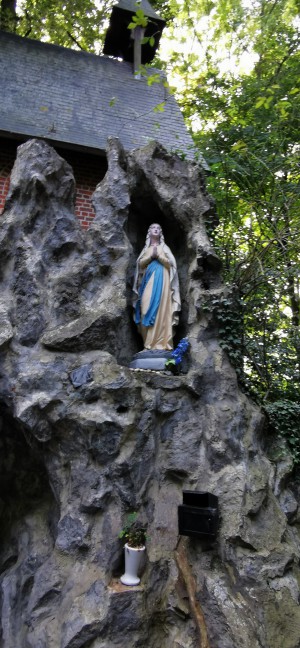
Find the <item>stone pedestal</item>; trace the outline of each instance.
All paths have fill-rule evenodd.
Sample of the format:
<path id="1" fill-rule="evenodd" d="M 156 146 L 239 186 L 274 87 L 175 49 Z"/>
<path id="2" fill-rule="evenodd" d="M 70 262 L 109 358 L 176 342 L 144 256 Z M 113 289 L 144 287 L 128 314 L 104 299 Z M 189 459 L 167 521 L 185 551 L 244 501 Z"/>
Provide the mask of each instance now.
<path id="1" fill-rule="evenodd" d="M 150 370 L 163 371 L 166 369 L 165 366 L 166 361 L 172 357 L 171 351 L 155 350 L 146 350 L 135 354 L 133 359 L 129 366 L 132 369 L 146 369 Z"/>

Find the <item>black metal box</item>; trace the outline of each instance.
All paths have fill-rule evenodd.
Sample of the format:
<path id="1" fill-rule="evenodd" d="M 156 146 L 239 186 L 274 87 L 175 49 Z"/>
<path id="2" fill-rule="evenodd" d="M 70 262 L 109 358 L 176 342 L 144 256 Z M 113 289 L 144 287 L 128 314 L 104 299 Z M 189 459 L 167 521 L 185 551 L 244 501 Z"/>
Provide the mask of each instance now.
<path id="1" fill-rule="evenodd" d="M 179 535 L 184 535 L 210 541 L 215 540 L 217 534 L 218 524 L 218 497 L 209 493 L 194 491 L 183 491 L 183 504 L 178 506 Z"/>

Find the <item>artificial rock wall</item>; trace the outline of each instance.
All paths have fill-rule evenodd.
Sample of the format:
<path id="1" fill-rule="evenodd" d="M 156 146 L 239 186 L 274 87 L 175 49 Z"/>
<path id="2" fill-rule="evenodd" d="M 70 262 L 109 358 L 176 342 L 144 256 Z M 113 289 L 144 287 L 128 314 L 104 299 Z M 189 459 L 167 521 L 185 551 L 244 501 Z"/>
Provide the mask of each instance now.
<path id="1" fill-rule="evenodd" d="M 289 462 L 271 463 L 262 449 L 262 417 L 260 411 L 239 391 L 235 373 L 218 343 L 217 329 L 201 308 L 209 295 L 223 290 L 219 275 L 220 267 L 205 232 L 204 218 L 211 208 L 200 168 L 173 156 L 154 143 L 125 155 L 116 139 L 108 144 L 108 172 L 94 193 L 95 220 L 87 232 L 82 231 L 74 214 L 74 179 L 71 167 L 43 141 L 33 140 L 19 147 L 0 231 L 0 346 L 1 462 L 0 647 L 7 648 L 298 648 L 300 639 L 299 582 L 299 521 L 295 496 L 287 485 Z M 142 346 L 132 322 L 131 287 L 135 260 L 143 245 L 149 223 L 161 222 L 167 241 L 178 261 L 183 307 L 177 338 L 188 334 L 191 346 L 184 375 L 131 371 L 127 363 Z M 219 497 L 221 519 L 217 542 L 213 546 L 178 536 L 177 513 L 183 489 L 209 491 Z M 147 557 L 140 587 L 129 588 L 118 583 L 123 569 L 123 551 L 118 535 L 128 511 L 136 510 L 148 528 Z M 74 387 L 74 371 L 83 367 L 89 377 L 78 387 Z"/>

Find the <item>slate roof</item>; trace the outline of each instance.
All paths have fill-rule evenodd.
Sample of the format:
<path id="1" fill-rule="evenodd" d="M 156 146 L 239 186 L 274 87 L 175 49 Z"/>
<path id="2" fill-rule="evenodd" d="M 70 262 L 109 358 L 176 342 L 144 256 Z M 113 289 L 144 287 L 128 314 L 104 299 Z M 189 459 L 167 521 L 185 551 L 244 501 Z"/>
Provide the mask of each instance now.
<path id="1" fill-rule="evenodd" d="M 9 134 L 41 137 L 94 152 L 105 150 L 108 136 L 118 136 L 127 151 L 141 146 L 155 138 L 168 149 L 183 151 L 190 160 L 194 157 L 192 138 L 187 131 L 182 115 L 173 96 L 168 95 L 163 83 L 153 83 L 150 87 L 144 78 L 138 80 L 133 76 L 131 64 L 108 57 L 76 51 L 0 31 L 0 131 L 5 137 Z M 166 100 L 164 112 L 155 112 L 154 108 Z M 151 74 L 158 71 L 151 69 Z M 203 167 L 208 167 L 203 160 Z"/>

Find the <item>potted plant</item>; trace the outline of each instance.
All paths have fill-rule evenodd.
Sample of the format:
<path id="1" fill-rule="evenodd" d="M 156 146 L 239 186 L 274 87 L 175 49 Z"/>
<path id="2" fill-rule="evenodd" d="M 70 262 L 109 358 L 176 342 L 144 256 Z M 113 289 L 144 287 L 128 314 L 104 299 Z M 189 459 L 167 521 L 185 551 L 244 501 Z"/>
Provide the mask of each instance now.
<path id="1" fill-rule="evenodd" d="M 140 579 L 137 574 L 145 551 L 146 533 L 146 528 L 137 521 L 137 513 L 135 512 L 128 515 L 126 523 L 124 527 L 119 534 L 119 538 L 125 540 L 125 544 L 124 548 L 125 554 L 125 572 L 120 579 L 123 584 L 131 586 L 137 585 L 140 583 Z"/>

